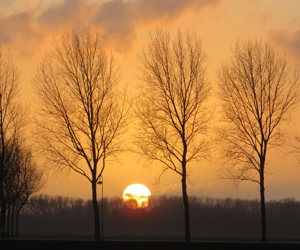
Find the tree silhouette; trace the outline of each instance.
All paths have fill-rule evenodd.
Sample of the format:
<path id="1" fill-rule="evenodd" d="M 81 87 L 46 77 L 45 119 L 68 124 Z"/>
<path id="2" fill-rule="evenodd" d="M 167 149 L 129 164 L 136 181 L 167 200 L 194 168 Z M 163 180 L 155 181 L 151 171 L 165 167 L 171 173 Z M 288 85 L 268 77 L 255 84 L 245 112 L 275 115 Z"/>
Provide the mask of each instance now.
<path id="1" fill-rule="evenodd" d="M 38 125 L 41 147 L 47 154 L 51 163 L 62 167 L 66 167 L 81 175 L 91 183 L 94 215 L 94 230 L 96 239 L 100 239 L 99 210 L 97 200 L 97 184 L 102 177 L 105 166 L 106 158 L 120 150 L 120 145 L 117 140 L 125 124 L 125 106 L 117 95 L 117 87 L 119 75 L 113 56 L 107 54 L 102 46 L 98 32 L 91 29 L 86 29 L 81 32 L 65 32 L 54 44 L 52 53 L 45 56 L 43 61 L 37 70 L 34 82 L 40 108 Z"/>
<path id="2" fill-rule="evenodd" d="M 185 240 L 190 241 L 190 223 L 189 206 L 187 190 L 187 186 L 188 164 L 192 161 L 201 158 L 206 155 L 208 145 L 204 138 L 209 117 L 209 111 L 205 106 L 209 93 L 209 84 L 206 78 L 205 69 L 205 56 L 201 46 L 200 39 L 195 35 L 179 31 L 173 39 L 169 33 L 157 30 L 149 43 L 147 48 L 140 53 L 139 58 L 139 67 L 142 77 L 141 93 L 138 98 L 137 109 L 137 116 L 139 120 L 139 130 L 136 142 L 141 153 L 145 155 L 148 159 L 161 163 L 163 167 L 162 174 L 169 169 L 181 177 L 182 191 L 185 219 Z"/>
<path id="3" fill-rule="evenodd" d="M 21 211 L 24 206 L 28 201 L 30 196 L 35 193 L 39 191 L 43 187 L 44 183 L 43 178 L 43 172 L 39 169 L 37 167 L 36 163 L 34 162 L 31 150 L 27 148 L 24 145 L 20 144 L 15 146 L 14 155 L 12 160 L 10 163 L 10 167 L 9 172 L 5 181 L 5 192 L 7 199 L 8 203 L 7 222 L 7 233 L 11 236 L 18 236 L 19 222 L 19 216 Z"/>
<path id="4" fill-rule="evenodd" d="M 157 196 L 152 198 L 149 207 L 142 209 L 131 209 L 123 203 L 122 199 L 118 197 L 105 198 L 105 219 L 106 236 L 110 239 L 121 240 L 137 239 L 142 240 L 179 240 L 183 230 L 184 221 L 181 216 L 183 209 L 181 196 Z M 248 240 L 252 241 L 258 239 L 260 235 L 256 228 L 260 225 L 260 200 L 254 200 L 226 198 L 219 198 L 191 196 L 189 200 L 190 204 L 191 224 L 194 239 L 213 241 L 234 240 L 232 241 Z M 89 223 L 92 212 L 92 207 L 90 201 L 77 198 L 41 195 L 33 195 L 20 214 L 20 236 L 27 237 L 35 237 L 79 239 L 85 237 L 90 238 L 94 236 Z M 268 210 L 269 226 L 268 234 L 271 239 L 276 241 L 280 240 L 289 241 L 299 239 L 300 212 L 300 202 L 293 199 L 283 199 L 265 202 Z"/>
<path id="5" fill-rule="evenodd" d="M 266 224 L 265 191 L 265 177 L 267 153 L 270 149 L 281 144 L 283 136 L 281 125 L 286 121 L 298 101 L 299 89 L 299 85 L 298 78 L 290 72 L 285 58 L 275 51 L 269 43 L 264 43 L 260 41 L 249 41 L 237 42 L 230 61 L 226 64 L 222 65 L 219 72 L 219 79 L 218 83 L 220 100 L 222 100 L 222 106 L 225 124 L 220 130 L 220 136 L 219 140 L 222 144 L 224 154 L 222 156 L 225 161 L 225 166 L 226 178 L 234 179 L 238 185 L 238 181 L 248 180 L 259 184 L 260 190 L 261 218 L 261 240 L 265 242 L 267 233 Z"/>
<path id="6" fill-rule="evenodd" d="M 0 206 L 1 210 L 0 221 L 0 235 L 5 238 L 6 232 L 6 220 L 8 205 L 8 199 L 6 191 L 6 184 L 12 169 L 15 154 L 14 153 L 20 140 L 20 136 L 23 131 L 26 112 L 22 108 L 18 102 L 19 85 L 18 80 L 19 74 L 11 54 L 0 46 Z"/>

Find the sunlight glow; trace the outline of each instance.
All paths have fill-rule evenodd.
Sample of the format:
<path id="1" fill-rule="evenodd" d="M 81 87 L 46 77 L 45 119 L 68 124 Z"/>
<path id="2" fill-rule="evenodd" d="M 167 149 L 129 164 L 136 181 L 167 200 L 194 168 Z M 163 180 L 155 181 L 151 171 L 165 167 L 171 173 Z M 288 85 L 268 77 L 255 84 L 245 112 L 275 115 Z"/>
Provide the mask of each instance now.
<path id="1" fill-rule="evenodd" d="M 139 208 L 144 208 L 148 207 L 149 203 L 149 197 L 151 194 L 150 190 L 144 185 L 142 184 L 130 184 L 123 192 L 123 196 L 122 194 L 123 200 L 123 202 L 129 207 L 134 209 Z"/>

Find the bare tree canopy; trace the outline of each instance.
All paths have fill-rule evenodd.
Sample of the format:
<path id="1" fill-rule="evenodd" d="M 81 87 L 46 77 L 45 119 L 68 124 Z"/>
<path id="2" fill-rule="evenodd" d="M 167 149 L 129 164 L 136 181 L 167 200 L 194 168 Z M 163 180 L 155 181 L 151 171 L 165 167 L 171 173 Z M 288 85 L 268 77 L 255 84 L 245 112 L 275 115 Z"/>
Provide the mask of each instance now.
<path id="1" fill-rule="evenodd" d="M 200 159 L 206 155 L 208 148 L 208 144 L 204 137 L 207 129 L 207 123 L 210 117 L 209 111 L 205 105 L 209 95 L 209 84 L 206 78 L 205 55 L 202 48 L 200 39 L 195 35 L 178 31 L 177 35 L 173 38 L 170 33 L 158 30 L 153 36 L 147 47 L 139 54 L 139 67 L 142 77 L 141 93 L 138 98 L 137 111 L 137 115 L 139 119 L 139 131 L 137 135 L 137 145 L 140 150 L 148 159 L 160 162 L 163 167 L 162 173 L 167 170 L 171 170 L 181 176 L 182 182 L 183 195 L 186 211 L 188 214 L 188 203 L 186 189 L 187 164 L 193 160 Z M 186 213 L 186 240 L 190 240 L 189 223 L 189 215 Z"/>
<path id="2" fill-rule="evenodd" d="M 7 201 L 5 193 L 5 182 L 9 172 L 10 150 L 18 139 L 18 131 L 19 131 L 21 122 L 19 123 L 18 109 L 19 105 L 17 102 L 18 87 L 19 85 L 18 80 L 19 74 L 16 66 L 12 58 L 11 54 L 6 51 L 0 46 L 0 206 L 1 210 L 0 225 L 0 229 L 1 237 L 6 237 L 6 227 Z"/>
<path id="3" fill-rule="evenodd" d="M 141 94 L 140 93 L 137 108 L 140 121 L 140 132 L 138 135 L 138 145 L 145 155 L 152 160 L 157 160 L 164 164 L 165 169 L 171 169 L 182 176 L 181 162 L 183 161 L 182 156 L 185 146 L 190 149 L 186 152 L 185 161 L 188 162 L 200 158 L 206 154 L 207 150 L 207 143 L 203 138 L 210 115 L 205 106 L 209 92 L 209 85 L 205 73 L 205 56 L 202 50 L 200 39 L 189 34 L 178 33 L 177 37 L 171 40 L 171 34 L 158 31 L 152 39 L 148 48 L 141 53 L 139 57 L 140 67 L 143 82 Z"/>
<path id="4" fill-rule="evenodd" d="M 283 137 L 282 130 L 282 125 L 290 116 L 298 101 L 299 91 L 299 84 L 298 77 L 291 72 L 284 56 L 274 50 L 271 44 L 258 41 L 249 41 L 237 42 L 230 60 L 227 64 L 223 64 L 219 72 L 219 79 L 218 83 L 219 91 L 219 96 L 222 102 L 222 108 L 226 125 L 220 129 L 220 140 L 223 152 L 222 156 L 225 161 L 225 168 L 227 177 L 233 179 L 238 182 L 242 180 L 249 180 L 260 184 L 261 202 L 264 210 L 264 181 L 267 152 L 272 147 L 279 146 Z M 262 240 L 266 240 L 266 235 L 265 228 L 262 228 Z M 263 221 L 265 220 L 264 213 L 262 210 Z"/>
<path id="5" fill-rule="evenodd" d="M 15 223 L 11 222 L 18 213 L 22 207 L 27 201 L 30 195 L 38 190 L 41 186 L 41 179 L 42 173 L 32 163 L 31 150 L 25 150 L 24 138 L 27 112 L 21 105 L 18 99 L 19 89 L 19 84 L 18 80 L 19 76 L 18 70 L 13 60 L 12 54 L 0 47 L 0 207 L 1 211 L 0 224 L 1 237 L 9 235 L 12 230 Z"/>
<path id="6" fill-rule="evenodd" d="M 36 92 L 40 105 L 39 139 L 42 147 L 52 163 L 69 168 L 88 179 L 92 183 L 93 201 L 96 202 L 96 186 L 105 168 L 105 159 L 120 150 L 120 144 L 117 139 L 123 130 L 125 123 L 125 105 L 118 98 L 117 93 L 117 86 L 119 78 L 119 72 L 113 57 L 105 52 L 98 33 L 91 29 L 87 29 L 82 32 L 65 32 L 54 44 L 52 53 L 45 56 L 37 71 L 35 79 Z M 97 209 L 95 206 L 95 213 L 98 213 Z"/>
<path id="7" fill-rule="evenodd" d="M 229 164 L 232 168 L 232 174 L 239 180 L 249 180 L 260 183 L 258 174 L 261 170 L 261 159 L 265 157 L 267 151 L 270 147 L 279 146 L 282 138 L 282 131 L 281 126 L 289 117 L 290 113 L 295 107 L 298 100 L 299 90 L 299 81 L 295 74 L 291 74 L 290 70 L 284 57 L 278 53 L 276 53 L 270 44 L 259 41 L 237 42 L 233 55 L 230 62 L 221 66 L 219 73 L 219 95 L 222 101 L 222 107 L 226 123 L 226 129 L 222 128 L 221 138 L 225 140 L 224 157 L 230 161 Z"/>
<path id="8" fill-rule="evenodd" d="M 1 147 L 4 154 L 4 147 L 8 144 L 13 144 L 24 125 L 24 109 L 23 111 L 19 102 L 18 103 L 19 85 L 19 73 L 17 68 L 12 58 L 11 54 L 0 47 L 0 111 Z"/>

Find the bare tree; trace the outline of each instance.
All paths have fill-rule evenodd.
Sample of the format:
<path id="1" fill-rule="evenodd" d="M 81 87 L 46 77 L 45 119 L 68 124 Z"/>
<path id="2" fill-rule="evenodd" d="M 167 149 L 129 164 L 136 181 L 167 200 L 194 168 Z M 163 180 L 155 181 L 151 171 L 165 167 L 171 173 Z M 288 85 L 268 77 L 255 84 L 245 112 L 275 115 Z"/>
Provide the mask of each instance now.
<path id="1" fill-rule="evenodd" d="M 24 122 L 25 114 L 17 100 L 19 90 L 18 83 L 18 71 L 11 54 L 0 47 L 0 206 L 1 210 L 0 221 L 0 233 L 3 238 L 6 233 L 5 229 L 7 206 L 7 198 L 5 195 L 5 181 L 9 172 L 13 149 L 24 126 Z"/>
<path id="2" fill-rule="evenodd" d="M 117 139 L 123 130 L 125 123 L 125 104 L 118 99 L 117 88 L 119 73 L 114 58 L 106 53 L 100 41 L 99 34 L 91 29 L 87 29 L 81 32 L 65 32 L 54 44 L 52 53 L 45 56 L 37 71 L 34 82 L 40 108 L 39 113 L 39 138 L 41 147 L 47 154 L 51 162 L 61 167 L 66 167 L 81 175 L 91 183 L 92 191 L 92 200 L 94 212 L 94 230 L 96 239 L 100 239 L 99 212 L 97 200 L 97 185 L 104 171 L 106 159 L 120 150 L 120 144 Z"/>
<path id="3" fill-rule="evenodd" d="M 7 234 L 11 236 L 18 236 L 19 215 L 23 207 L 28 201 L 30 196 L 35 193 L 39 191 L 44 185 L 43 176 L 43 172 L 39 169 L 35 163 L 30 149 L 26 148 L 24 144 L 15 144 L 13 155 L 11 159 L 10 166 L 7 176 L 5 180 L 5 194 L 8 205 L 7 218 Z"/>
<path id="4" fill-rule="evenodd" d="M 220 141 L 223 141 L 223 158 L 225 162 L 226 177 L 235 180 L 237 184 L 241 181 L 246 180 L 258 183 L 260 190 L 261 218 L 261 240 L 266 241 L 267 230 L 266 225 L 265 190 L 265 179 L 267 152 L 273 147 L 281 145 L 283 137 L 282 129 L 282 125 L 289 117 L 298 100 L 299 90 L 299 84 L 298 77 L 291 73 L 284 57 L 274 50 L 270 44 L 259 41 L 249 41 L 237 42 L 231 59 L 228 63 L 221 66 L 219 73 L 219 94 L 222 104 L 225 124 L 220 131 Z"/>
<path id="5" fill-rule="evenodd" d="M 209 111 L 205 106 L 209 93 L 209 84 L 206 78 L 205 69 L 205 56 L 202 48 L 200 39 L 195 35 L 179 31 L 173 39 L 169 32 L 157 31 L 152 38 L 146 49 L 142 51 L 139 57 L 139 67 L 142 77 L 141 93 L 138 99 L 137 110 L 137 116 L 139 120 L 139 130 L 136 143 L 141 153 L 151 160 L 162 164 L 162 174 L 169 169 L 181 177 L 182 190 L 182 194 L 185 216 L 185 240 L 190 241 L 190 223 L 189 206 L 187 188 L 188 164 L 192 161 L 206 156 L 208 143 L 204 139 L 207 127 L 207 123 L 210 117 Z"/>

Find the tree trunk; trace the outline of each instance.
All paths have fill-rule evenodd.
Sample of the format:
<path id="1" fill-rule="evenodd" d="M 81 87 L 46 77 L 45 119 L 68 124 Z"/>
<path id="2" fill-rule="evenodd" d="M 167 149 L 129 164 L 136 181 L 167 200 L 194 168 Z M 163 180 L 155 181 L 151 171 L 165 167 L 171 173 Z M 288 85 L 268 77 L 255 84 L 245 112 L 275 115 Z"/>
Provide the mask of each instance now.
<path id="1" fill-rule="evenodd" d="M 100 223 L 99 208 L 97 200 L 97 184 L 95 180 L 95 178 L 92 182 L 92 199 L 94 214 L 94 238 L 97 240 L 101 239 L 100 238 Z"/>
<path id="2" fill-rule="evenodd" d="M 19 208 L 16 212 L 15 227 L 15 237 L 18 237 L 19 235 L 19 218 L 20 212 Z"/>
<path id="3" fill-rule="evenodd" d="M 11 209 L 11 205 L 8 205 L 7 208 L 6 224 L 6 234 L 8 238 L 10 235 L 10 223 Z"/>
<path id="4" fill-rule="evenodd" d="M 4 238 L 6 237 L 6 231 L 5 229 L 6 225 L 5 221 L 6 223 L 6 204 L 2 199 L 1 204 L 1 212 L 0 225 L 0 229 L 1 237 Z M 2 196 L 1 198 L 3 199 Z"/>
<path id="5" fill-rule="evenodd" d="M 11 215 L 10 230 L 10 235 L 11 237 L 15 237 L 15 214 L 16 214 L 15 210 L 15 206 L 13 204 L 12 206 L 11 211 Z"/>
<path id="6" fill-rule="evenodd" d="M 19 225 L 20 213 L 23 207 L 27 201 L 29 196 L 27 196 L 26 200 L 23 200 L 25 201 L 21 203 L 20 206 L 16 208 L 15 213 L 16 213 L 15 216 L 15 237 L 19 237 Z"/>
<path id="7" fill-rule="evenodd" d="M 187 192 L 186 181 L 186 171 L 182 171 L 184 172 L 182 176 L 182 192 L 184 207 L 185 226 L 185 241 L 190 241 L 190 222 L 189 205 Z"/>
<path id="8" fill-rule="evenodd" d="M 266 242 L 266 230 L 267 232 L 266 223 L 266 216 L 265 199 L 265 194 L 264 179 L 264 175 L 263 170 L 260 175 L 260 196 L 261 202 L 260 200 L 261 210 L 261 240 L 264 242 Z"/>

